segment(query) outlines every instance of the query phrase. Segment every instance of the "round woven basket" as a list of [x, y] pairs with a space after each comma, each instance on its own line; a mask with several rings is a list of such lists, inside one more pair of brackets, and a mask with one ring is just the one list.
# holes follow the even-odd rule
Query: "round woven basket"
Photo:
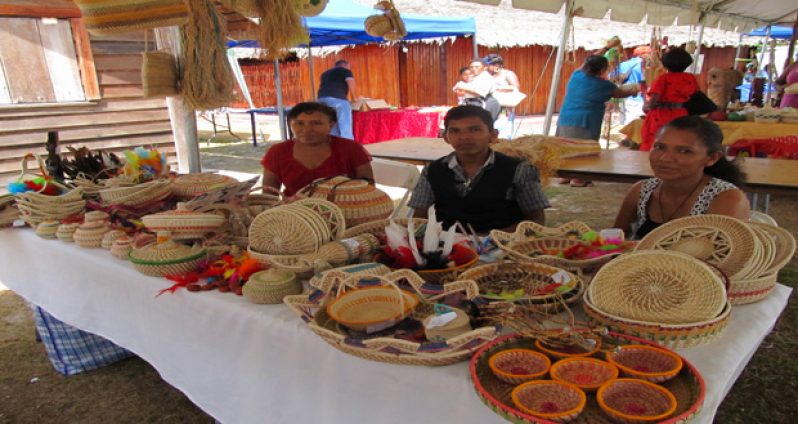
[[747, 280], [736, 280], [731, 282], [730, 288], [728, 294], [729, 301], [733, 305], [737, 305], [754, 303], [763, 299], [770, 295], [777, 283], [778, 271], [774, 273]]
[[373, 15], [366, 18], [364, 22], [365, 29], [366, 33], [374, 37], [379, 38], [383, 37], [383, 35], [392, 30], [392, 25], [390, 19], [384, 15], [380, 14], [381, 15]]
[[63, 220], [75, 215], [82, 214], [85, 210], [85, 201], [83, 198], [84, 193], [82, 188], [76, 188], [58, 196], [50, 196], [34, 192], [28, 192], [15, 194], [15, 202], [21, 218], [30, 225], [33, 226], [43, 221], [56, 220]]
[[[249, 230], [249, 242], [252, 249], [260, 253], [278, 255], [293, 255], [314, 252], [322, 245], [324, 234], [319, 233], [318, 224], [285, 205], [267, 210], [257, 215], [250, 225]], [[312, 212], [305, 208], [297, 207]]]
[[243, 296], [253, 303], [264, 304], [275, 304], [282, 303], [285, 296], [290, 295], [296, 295], [302, 293], [302, 288], [301, 284], [294, 273], [288, 271], [272, 269], [264, 270], [252, 274], [242, 289]]
[[685, 348], [711, 342], [722, 333], [729, 321], [731, 305], [728, 301], [722, 312], [716, 317], [709, 320], [683, 324], [665, 324], [653, 322], [638, 321], [610, 314], [597, 308], [590, 300], [589, 291], [586, 291], [583, 300], [583, 307], [586, 314], [594, 323], [608, 328], [609, 330], [628, 335], [644, 338], [669, 348]]
[[[344, 233], [343, 238], [349, 238], [364, 234], [373, 234], [380, 238], [385, 238], [385, 229], [390, 223], [390, 219], [380, 219], [378, 220], [372, 221], [360, 224], [353, 227], [348, 227]], [[427, 222], [427, 220], [422, 218], [396, 218], [393, 221], [404, 228], [407, 228], [408, 221], [412, 219], [418, 235], [420, 230]]]
[[605, 383], [618, 377], [619, 371], [617, 367], [610, 363], [594, 358], [584, 357], [586, 358], [572, 358], [562, 359], [551, 366], [550, 373], [553, 380], [571, 384], [578, 387], [583, 390], [588, 391], [596, 390]]
[[612, 351], [606, 353], [606, 358], [608, 362], [614, 365], [625, 375], [633, 378], [637, 378], [656, 383], [662, 383], [675, 377], [680, 372], [683, 365], [681, 357], [667, 350], [651, 346], [637, 345], [623, 345]]
[[225, 217], [217, 214], [188, 211], [184, 203], [177, 203], [177, 209], [154, 214], [146, 215], [141, 218], [142, 222], [148, 230], [156, 233], [164, 231], [170, 232], [175, 240], [202, 238], [211, 232], [217, 231], [226, 221]]
[[194, 248], [179, 244], [171, 240], [160, 243], [153, 244], [140, 248], [133, 248], [129, 254], [129, 259], [137, 270], [146, 275], [162, 277], [168, 275], [178, 275], [190, 272], [195, 271], [200, 261], [206, 258], [207, 254], [206, 249], [195, 247]]
[[44, 221], [36, 226], [36, 235], [44, 239], [53, 240], [57, 238], [57, 230], [60, 225], [60, 221]]
[[118, 259], [125, 260], [129, 260], [129, 255], [132, 249], [133, 241], [132, 237], [126, 236], [121, 236], [115, 240], [110, 249], [111, 255]]
[[113, 245], [117, 239], [125, 235], [125, 232], [118, 230], [111, 230], [104, 234], [103, 238], [101, 242], [101, 246], [103, 249], [110, 250]]
[[318, 288], [325, 275], [329, 272], [343, 272], [350, 276], [367, 275], [375, 275], [379, 276], [387, 274], [391, 272], [390, 268], [382, 264], [374, 262], [369, 262], [365, 263], [361, 263], [335, 268], [317, 273], [309, 280], [309, 284], [311, 287]]
[[647, 381], [636, 379], [616, 379], [600, 387], [597, 393], [597, 398], [600, 408], [617, 422], [630, 423], [658, 422], [671, 416], [677, 408], [677, 402], [675, 396], [669, 391], [663, 387]]
[[107, 205], [121, 205], [131, 207], [139, 207], [146, 204], [166, 199], [171, 195], [171, 181], [167, 180], [158, 180], [140, 184], [130, 187], [119, 187], [103, 189], [99, 192], [101, 200]]
[[337, 240], [343, 237], [346, 230], [346, 220], [343, 211], [336, 204], [320, 198], [307, 198], [295, 201], [291, 205], [303, 206], [312, 210], [322, 217], [329, 227], [332, 234], [332, 240]]
[[403, 291], [397, 287], [390, 287], [378, 286], [351, 290], [337, 298], [327, 305], [326, 312], [333, 320], [351, 329], [372, 332], [392, 326], [409, 314], [418, 305], [419, 300], [416, 295]]
[[73, 239], [76, 245], [85, 248], [100, 248], [105, 234], [111, 230], [110, 224], [106, 221], [99, 220], [97, 221], [90, 221], [80, 225], [73, 234]]
[[583, 347], [578, 345], [560, 346], [554, 346], [544, 342], [540, 339], [535, 340], [534, 347], [552, 358], [557, 360], [562, 359], [585, 357], [591, 356], [597, 353], [601, 347], [601, 338], [595, 338], [595, 343], [591, 349], [586, 349]]
[[752, 259], [757, 253], [757, 239], [752, 229], [745, 223], [737, 219], [722, 215], [709, 214], [684, 217], [667, 222], [649, 233], [637, 244], [636, 250], [659, 249], [679, 251], [708, 262], [719, 267], [722, 271], [732, 279], [745, 275]]
[[727, 298], [723, 280], [706, 264], [692, 256], [674, 251], [638, 251], [632, 253], [624, 254], [600, 268], [587, 290], [592, 304], [604, 312], [627, 319], [668, 324], [682, 324], [707, 321], [718, 317], [727, 303]]
[[514, 404], [525, 413], [548, 420], [562, 423], [572, 421], [582, 412], [586, 403], [586, 394], [576, 386], [562, 382], [547, 380], [538, 381], [531, 381], [520, 385], [512, 391], [511, 396]]
[[775, 249], [775, 253], [772, 262], [768, 268], [762, 271], [762, 274], [772, 274], [777, 272], [788, 263], [789, 263], [795, 253], [796, 247], [796, 239], [790, 232], [782, 228], [760, 223], [750, 223], [751, 226], [762, 230], [769, 234], [774, 241]]
[[299, 197], [317, 197], [325, 199], [338, 205], [344, 214], [346, 225], [352, 227], [364, 223], [386, 218], [390, 216], [394, 208], [393, 202], [388, 195], [365, 180], [359, 179], [350, 179], [346, 177], [339, 176], [326, 179], [316, 180], [298, 192]]
[[426, 269], [417, 271], [418, 275], [422, 277], [427, 282], [437, 284], [452, 281], [459, 279], [460, 274], [475, 264], [479, 258], [477, 252], [469, 248], [468, 250], [471, 255], [471, 259], [459, 265], [444, 269]]
[[231, 177], [223, 175], [210, 173], [195, 173], [191, 174], [181, 175], [177, 177], [172, 181], [171, 188], [172, 193], [180, 200], [187, 200], [193, 198], [199, 194], [223, 188], [232, 184], [237, 183], [237, 180]]
[[59, 225], [56, 234], [58, 239], [65, 242], [74, 242], [73, 235], [74, 233], [81, 224], [75, 223], [68, 223]]
[[549, 370], [551, 363], [550, 359], [544, 354], [528, 349], [510, 349], [498, 352], [491, 356], [488, 363], [491, 370], [497, 378], [510, 384], [519, 384], [544, 377]]

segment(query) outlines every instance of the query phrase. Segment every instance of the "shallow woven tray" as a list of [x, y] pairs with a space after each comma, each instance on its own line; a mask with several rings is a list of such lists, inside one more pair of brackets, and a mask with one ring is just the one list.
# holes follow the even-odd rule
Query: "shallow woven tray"
[[638, 243], [635, 250], [657, 249], [674, 250], [683, 252], [716, 265], [728, 276], [733, 279], [739, 275], [743, 276], [747, 273], [751, 260], [757, 253], [756, 235], [745, 222], [723, 215], [708, 214], [704, 215], [688, 216], [670, 221], [653, 230]]
[[681, 324], [711, 320], [719, 315], [726, 304], [727, 299], [724, 281], [706, 264], [699, 260], [686, 254], [674, 251], [663, 251], [649, 250], [624, 254], [601, 268], [596, 274], [587, 290], [593, 305], [604, 312], [631, 320], [653, 322], [668, 324]]
[[583, 234], [593, 230], [586, 224], [579, 221], [570, 221], [558, 227], [547, 227], [532, 221], [522, 221], [516, 228], [515, 232], [509, 233], [499, 230], [494, 230], [490, 232], [492, 237], [495, 233], [498, 238], [505, 239], [519, 240], [533, 238], [556, 237], [562, 237], [576, 239], [581, 239]]
[[[366, 233], [373, 234], [383, 239], [385, 235], [385, 228], [389, 225], [390, 221], [389, 219], [381, 219], [379, 220], [371, 221], [347, 228], [343, 236], [345, 238], [349, 238]], [[415, 227], [417, 230], [417, 236], [428, 220], [422, 218], [397, 218], [393, 221], [406, 229], [409, 220], [413, 219]]]
[[[509, 421], [520, 423], [552, 423], [524, 413], [515, 407], [509, 395], [515, 386], [502, 382], [491, 371], [488, 366], [488, 360], [491, 355], [499, 351], [514, 348], [535, 349], [534, 340], [516, 335], [510, 335], [498, 339], [481, 348], [473, 357], [470, 364], [470, 375], [478, 396], [493, 411]], [[683, 359], [684, 365], [678, 376], [662, 385], [674, 394], [677, 400], [677, 409], [672, 417], [662, 422], [668, 424], [685, 423], [699, 411], [704, 401], [705, 385], [702, 377], [692, 364]], [[572, 423], [606, 424], [615, 423], [599, 407], [594, 393], [587, 393], [587, 402], [583, 411]], [[611, 332], [602, 342], [606, 346], [621, 344], [650, 344], [643, 340]]]
[[773, 260], [769, 268], [763, 271], [763, 274], [771, 274], [778, 271], [789, 263], [795, 253], [796, 247], [796, 239], [790, 232], [785, 229], [766, 224], [758, 223], [750, 223], [749, 225], [765, 231], [771, 236], [775, 244], [775, 252]]
[[[358, 287], [362, 283], [383, 285], [390, 281], [404, 288], [408, 286], [419, 292], [425, 300], [434, 302], [449, 294], [460, 293], [468, 299], [472, 299], [479, 294], [474, 281], [461, 281], [438, 285], [426, 283], [416, 274], [408, 270], [401, 270], [381, 276], [375, 275], [352, 275], [343, 272], [329, 271], [319, 284], [319, 289], [307, 295], [286, 296], [284, 302], [301, 318], [308, 323], [308, 327], [330, 345], [346, 353], [369, 360], [399, 364], [437, 366], [451, 364], [468, 359], [473, 352], [499, 335], [499, 329], [493, 326], [477, 328], [449, 339], [445, 342], [427, 342], [421, 343], [384, 336], [369, 338], [354, 337], [331, 319], [324, 310], [324, 306], [341, 285], [348, 287]], [[427, 303], [422, 303], [415, 311], [416, 316], [431, 313], [431, 306]]]
[[582, 304], [585, 312], [591, 321], [607, 328], [612, 331], [649, 340], [669, 348], [686, 348], [710, 342], [719, 336], [728, 324], [732, 308], [728, 302], [721, 313], [717, 317], [707, 321], [684, 324], [670, 325], [651, 322], [637, 321], [612, 315], [600, 310], [591, 303], [588, 290], [584, 295]]

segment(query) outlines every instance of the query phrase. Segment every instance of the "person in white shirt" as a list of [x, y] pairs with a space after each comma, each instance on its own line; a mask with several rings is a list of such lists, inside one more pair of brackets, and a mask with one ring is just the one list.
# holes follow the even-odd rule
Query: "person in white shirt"
[[483, 60], [478, 58], [473, 60], [469, 66], [474, 76], [473, 80], [467, 83], [459, 84], [459, 89], [468, 94], [474, 97], [465, 97], [465, 104], [478, 106], [490, 112], [494, 120], [498, 115], [500, 108], [498, 101], [492, 96], [495, 86], [494, 78], [486, 69]]

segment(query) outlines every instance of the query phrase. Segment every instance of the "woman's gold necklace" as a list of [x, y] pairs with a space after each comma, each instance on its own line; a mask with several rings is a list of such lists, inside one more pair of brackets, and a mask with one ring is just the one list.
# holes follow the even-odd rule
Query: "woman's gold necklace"
[[662, 223], [669, 222], [673, 217], [684, 205], [687, 200], [690, 199], [696, 190], [701, 184], [705, 178], [701, 177], [695, 187], [684, 197], [676, 208], [666, 217], [663, 207], [662, 200], [663, 187], [664, 186], [660, 185], [660, 189], [657, 198], [660, 213], [663, 219]]

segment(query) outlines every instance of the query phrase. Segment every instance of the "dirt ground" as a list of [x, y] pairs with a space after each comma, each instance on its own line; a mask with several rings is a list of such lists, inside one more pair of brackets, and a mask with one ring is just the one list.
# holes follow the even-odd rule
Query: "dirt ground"
[[[164, 382], [150, 365], [138, 358], [129, 359], [105, 368], [70, 377], [63, 377], [50, 366], [41, 343], [36, 342], [30, 313], [23, 300], [0, 285], [0, 423], [26, 423], [43, 422], [86, 423], [105, 422], [128, 423], [212, 423], [213, 419], [196, 407], [180, 392]], [[764, 342], [721, 406], [716, 418], [717, 423], [798, 423], [794, 402], [798, 395], [798, 330], [794, 324], [798, 318], [798, 304], [793, 297], [780, 322]], [[566, 186], [553, 186], [547, 189], [553, 208], [547, 212], [549, 224], [555, 225], [572, 220], [581, 220], [596, 228], [609, 227], [628, 185], [598, 182], [594, 187], [574, 188]], [[264, 147], [254, 148], [249, 143], [203, 148], [203, 162], [206, 168], [258, 173]], [[798, 233], [798, 198], [773, 197], [770, 214], [783, 226], [794, 234]], [[780, 281], [793, 287], [798, 287], [798, 260], [794, 260], [781, 274]]]

